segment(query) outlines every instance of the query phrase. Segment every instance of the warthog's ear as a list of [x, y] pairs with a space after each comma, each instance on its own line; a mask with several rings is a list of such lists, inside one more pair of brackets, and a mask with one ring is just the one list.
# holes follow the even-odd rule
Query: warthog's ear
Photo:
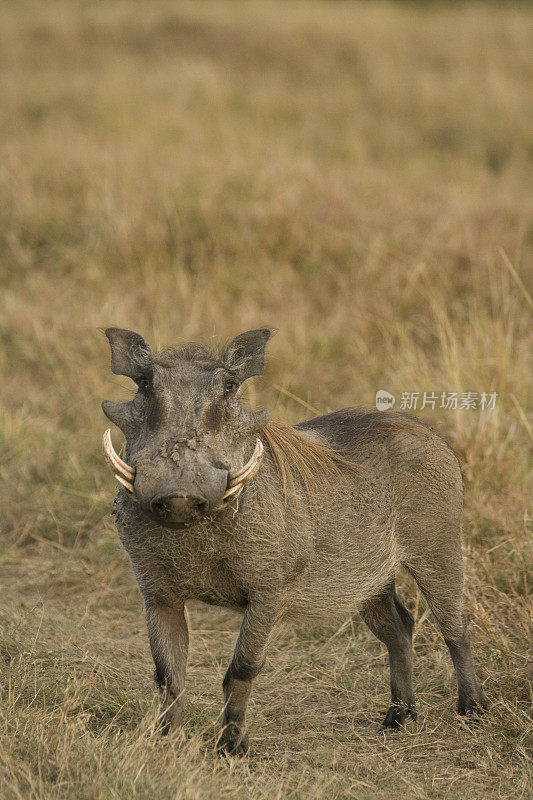
[[114, 374], [125, 375], [137, 382], [145, 376], [151, 365], [153, 353], [150, 347], [143, 337], [133, 331], [117, 328], [108, 328], [105, 332], [111, 346], [111, 369]]
[[246, 332], [239, 335], [228, 345], [222, 356], [222, 360], [225, 364], [237, 377], [241, 382], [253, 376], [263, 374], [265, 367], [265, 346], [271, 334], [270, 330], [264, 328]]

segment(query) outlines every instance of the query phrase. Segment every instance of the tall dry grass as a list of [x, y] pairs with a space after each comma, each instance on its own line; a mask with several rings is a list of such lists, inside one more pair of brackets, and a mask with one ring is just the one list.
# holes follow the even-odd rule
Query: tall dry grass
[[[417, 6], [379, 2], [121, 2], [65, 2], [2, 2], [0, 12], [1, 131], [0, 148], [0, 369], [0, 560], [1, 600], [0, 797], [5, 798], [364, 798], [526, 797], [530, 786], [528, 746], [531, 522], [531, 152], [532, 19], [528, 7], [473, 4]], [[417, 617], [416, 686], [421, 715], [407, 732], [378, 741], [373, 730], [387, 703], [387, 665], [382, 646], [355, 620], [341, 628], [287, 631], [274, 646], [265, 673], [258, 681], [250, 716], [252, 755], [244, 763], [220, 762], [212, 756], [222, 677], [239, 621], [225, 612], [193, 607], [187, 741], [161, 741], [155, 733], [157, 706], [139, 595], [108, 518], [113, 488], [99, 451], [101, 398], [127, 396], [130, 388], [109, 373], [107, 343], [98, 330], [109, 324], [135, 328], [157, 346], [195, 338], [220, 343], [241, 330], [265, 324], [276, 327], [266, 376], [253, 387], [253, 401], [286, 422], [347, 405], [373, 402], [375, 391], [497, 391], [495, 411], [424, 411], [419, 414], [445, 435], [461, 457], [466, 485], [465, 532], [466, 594], [479, 670], [493, 708], [480, 728], [466, 731], [454, 715], [454, 676], [443, 645], [414, 586], [402, 577], [400, 591]]]

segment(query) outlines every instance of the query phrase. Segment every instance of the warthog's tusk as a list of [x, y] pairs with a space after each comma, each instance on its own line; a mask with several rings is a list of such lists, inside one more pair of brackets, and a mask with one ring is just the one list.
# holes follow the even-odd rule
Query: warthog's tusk
[[233, 496], [238, 496], [242, 490], [245, 484], [252, 480], [261, 465], [263, 454], [263, 445], [260, 439], [257, 439], [255, 450], [249, 461], [239, 470], [229, 475], [228, 480], [228, 487], [222, 499], [225, 500]]
[[110, 465], [116, 479], [129, 491], [135, 495], [134, 483], [135, 475], [135, 470], [131, 467], [118, 456], [113, 447], [111, 437], [111, 430], [107, 429], [104, 434], [102, 442], [104, 454]]
[[243, 489], [243, 484], [238, 484], [231, 488], [227, 489], [222, 498], [225, 501], [232, 497], [234, 498], [238, 498]]

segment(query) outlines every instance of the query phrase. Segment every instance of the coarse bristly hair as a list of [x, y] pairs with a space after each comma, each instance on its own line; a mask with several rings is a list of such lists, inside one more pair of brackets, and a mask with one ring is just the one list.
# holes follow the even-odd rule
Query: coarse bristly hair
[[324, 442], [310, 438], [309, 436], [293, 427], [279, 422], [270, 420], [261, 432], [265, 444], [271, 453], [282, 482], [284, 494], [286, 498], [288, 488], [294, 485], [295, 476], [299, 478], [303, 483], [307, 492], [311, 493], [324, 484], [325, 479], [333, 480], [340, 475], [342, 469], [358, 470], [357, 464], [353, 462]]

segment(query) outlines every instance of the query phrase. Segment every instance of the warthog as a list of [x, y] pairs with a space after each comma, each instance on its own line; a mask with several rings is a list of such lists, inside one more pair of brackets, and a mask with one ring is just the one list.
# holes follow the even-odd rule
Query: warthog
[[103, 402], [104, 414], [126, 434], [125, 462], [112, 449], [109, 430], [104, 437], [104, 449], [121, 484], [113, 507], [118, 534], [128, 554], [145, 602], [149, 638], [163, 704], [162, 723], [165, 731], [180, 722], [188, 648], [185, 602], [192, 599], [245, 612], [232, 659], [223, 681], [224, 709], [218, 748], [234, 755], [247, 752], [245, 715], [253, 680], [262, 669], [269, 640], [277, 622], [359, 612], [370, 629], [389, 649], [391, 703], [380, 729], [397, 728], [416, 713], [412, 682], [412, 616], [395, 593], [395, 573], [402, 564], [414, 577], [431, 608], [451, 654], [457, 677], [460, 715], [477, 715], [487, 704], [475, 674], [462, 603], [462, 563], [460, 533], [463, 483], [455, 454], [437, 434], [417, 419], [392, 412], [350, 408], [314, 418], [292, 427], [270, 422], [266, 411], [250, 411], [238, 400], [241, 383], [264, 372], [264, 348], [271, 332], [263, 328], [238, 335], [220, 356], [195, 343], [156, 354], [138, 333], [111, 327], [105, 332], [111, 345], [111, 371], [132, 378], [139, 388], [131, 403]]

